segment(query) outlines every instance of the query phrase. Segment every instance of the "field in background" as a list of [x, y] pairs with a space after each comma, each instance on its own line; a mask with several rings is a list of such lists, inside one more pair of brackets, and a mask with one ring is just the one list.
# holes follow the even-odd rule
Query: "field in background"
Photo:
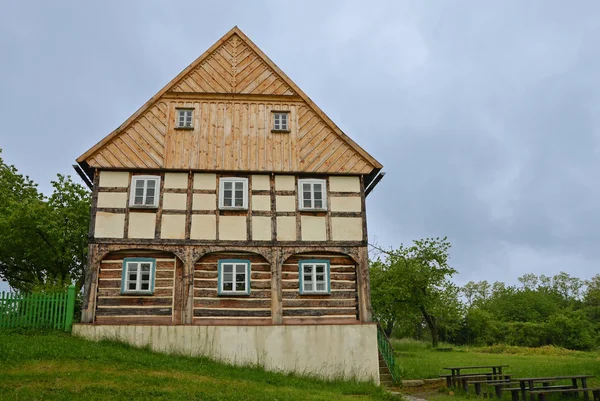
[[291, 375], [271, 373], [258, 368], [245, 368], [228, 366], [202, 358], [164, 355], [114, 342], [91, 342], [60, 333], [0, 331], [0, 400], [70, 400], [74, 399], [99, 400], [232, 400], [380, 400], [395, 399], [373, 384], [338, 381], [328, 382]]
[[587, 382], [589, 386], [595, 385], [600, 387], [600, 352], [590, 352], [572, 351], [556, 347], [530, 348], [498, 345], [489, 347], [459, 347], [443, 344], [439, 348], [452, 348], [452, 351], [436, 351], [428, 344], [410, 340], [391, 340], [396, 353], [397, 363], [401, 368], [403, 379], [437, 378], [440, 374], [449, 373], [443, 371], [442, 367], [459, 366], [501, 364], [511, 365], [505, 372], [515, 377], [530, 377], [553, 376], [575, 374], [590, 374], [599, 376]]

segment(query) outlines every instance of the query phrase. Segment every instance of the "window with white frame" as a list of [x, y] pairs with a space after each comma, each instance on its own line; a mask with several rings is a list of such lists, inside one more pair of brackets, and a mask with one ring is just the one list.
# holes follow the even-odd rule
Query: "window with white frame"
[[299, 210], [326, 210], [326, 185], [325, 180], [317, 179], [301, 179], [298, 181], [299, 195]]
[[130, 203], [130, 207], [158, 207], [159, 194], [160, 188], [160, 176], [133, 176], [131, 186]]
[[248, 209], [248, 178], [233, 178], [227, 177], [220, 179], [219, 192], [219, 207], [222, 209]]
[[227, 294], [248, 295], [250, 292], [250, 261], [246, 260], [219, 260], [218, 285], [218, 292], [220, 295]]
[[122, 294], [133, 293], [145, 293], [149, 294], [153, 293], [154, 287], [154, 281], [155, 259], [143, 258], [126, 258], [123, 262]]
[[325, 260], [307, 260], [305, 261], [300, 261], [299, 265], [300, 287], [300, 294], [309, 293], [330, 293], [329, 262]]
[[274, 119], [274, 123], [273, 130], [278, 131], [288, 131], [289, 129], [289, 122], [288, 124], [289, 117], [289, 113], [287, 112], [275, 112], [273, 113]]
[[193, 128], [192, 122], [193, 114], [193, 109], [177, 109], [177, 128]]

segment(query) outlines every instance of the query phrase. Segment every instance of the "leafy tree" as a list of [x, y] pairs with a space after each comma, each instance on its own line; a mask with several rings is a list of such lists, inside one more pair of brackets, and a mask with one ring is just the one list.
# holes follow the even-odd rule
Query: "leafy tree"
[[385, 261], [379, 259], [372, 263], [372, 300], [376, 317], [382, 318], [386, 324], [399, 315], [420, 315], [430, 332], [433, 346], [438, 347], [440, 331], [450, 332], [458, 328], [462, 307], [458, 297], [459, 288], [448, 280], [457, 271], [448, 265], [450, 243], [444, 238], [427, 238], [414, 241], [412, 246], [406, 247], [402, 245], [396, 250], [385, 251], [381, 250], [385, 255]]
[[30, 178], [19, 173], [15, 166], [7, 165], [0, 156], [0, 279], [7, 281], [11, 287], [18, 290], [27, 291], [39, 285], [63, 283], [73, 281], [81, 289], [87, 258], [87, 238], [89, 226], [90, 197], [88, 191], [80, 185], [73, 182], [69, 176], [58, 175], [57, 180], [52, 182], [53, 192], [49, 199], [40, 193], [36, 184]]

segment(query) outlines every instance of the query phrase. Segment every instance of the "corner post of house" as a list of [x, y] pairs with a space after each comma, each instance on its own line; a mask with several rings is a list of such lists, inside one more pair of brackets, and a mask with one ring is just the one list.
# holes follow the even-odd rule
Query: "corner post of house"
[[96, 244], [88, 244], [88, 256], [86, 270], [86, 275], [84, 285], [84, 295], [83, 300], [81, 322], [84, 323], [92, 323], [94, 314], [97, 286], [97, 281], [98, 267], [96, 262], [97, 248]]
[[272, 324], [283, 324], [282, 292], [282, 253], [274, 250], [271, 253], [269, 260], [271, 264], [271, 286]]
[[359, 309], [359, 317], [361, 322], [367, 323], [372, 321], [372, 309], [370, 295], [369, 261], [368, 260], [368, 249], [366, 245], [359, 248], [357, 272], [358, 295]]
[[194, 288], [194, 276], [195, 254], [192, 247], [187, 247], [185, 250], [184, 270], [182, 283], [183, 303], [183, 315], [182, 324], [193, 324]]

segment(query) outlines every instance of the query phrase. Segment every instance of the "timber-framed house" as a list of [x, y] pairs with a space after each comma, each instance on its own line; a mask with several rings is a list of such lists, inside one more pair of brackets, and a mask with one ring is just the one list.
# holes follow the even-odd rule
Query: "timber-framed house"
[[[160, 350], [166, 340], [172, 346], [196, 347], [188, 337], [211, 336], [212, 348], [197, 352], [222, 359], [250, 360], [261, 352], [269, 354], [268, 368], [290, 370], [287, 357], [298, 359], [293, 347], [303, 348], [310, 355], [302, 368], [308, 370], [323, 357], [340, 366], [354, 363], [357, 376], [378, 380], [374, 368], [358, 374], [366, 357], [377, 361], [375, 328], [371, 321], [367, 251], [366, 196], [382, 177], [382, 165], [341, 131], [244, 33], [234, 27], [138, 110], [129, 119], [77, 159], [76, 169], [92, 189], [92, 203], [88, 270], [81, 324], [74, 332], [87, 336], [108, 335], [106, 327], [116, 328], [134, 344], [148, 343]], [[353, 375], [352, 366], [333, 368], [324, 375]], [[295, 345], [277, 345], [277, 337], [293, 336]], [[335, 354], [338, 347], [353, 348], [354, 357]], [[317, 341], [306, 339], [316, 330]], [[271, 344], [255, 345], [266, 337]], [[226, 335], [228, 344], [217, 345]]]

